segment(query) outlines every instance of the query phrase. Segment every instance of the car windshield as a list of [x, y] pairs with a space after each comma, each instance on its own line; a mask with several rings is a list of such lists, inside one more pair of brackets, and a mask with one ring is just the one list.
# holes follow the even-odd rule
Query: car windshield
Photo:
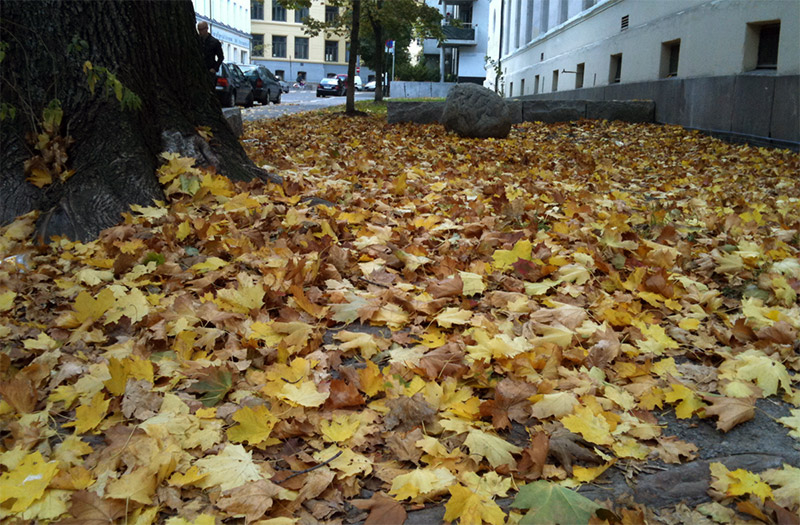
[[326, 78], [321, 81], [321, 84], [329, 85], [330, 84], [338, 84], [338, 79], [334, 78]]

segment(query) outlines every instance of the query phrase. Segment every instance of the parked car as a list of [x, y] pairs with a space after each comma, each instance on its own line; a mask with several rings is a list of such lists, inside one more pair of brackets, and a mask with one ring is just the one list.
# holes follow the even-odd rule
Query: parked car
[[[357, 74], [354, 78], [354, 84], [355, 88], [357, 91], [361, 91], [363, 89], [363, 85], [362, 80]], [[348, 74], [346, 74], [339, 74], [337, 77], [338, 79], [339, 77], [346, 86]]]
[[223, 107], [232, 107], [235, 105], [241, 105], [245, 107], [252, 107], [254, 100], [254, 93], [251, 85], [237, 65], [232, 63], [222, 63], [217, 74], [217, 81], [215, 90]]
[[281, 86], [283, 93], [288, 93], [291, 87], [290, 83], [284, 80], [279, 77], [277, 77]]
[[376, 83], [375, 81], [371, 81], [364, 85], [364, 91], [370, 91], [374, 92], [376, 88]]
[[248, 64], [238, 66], [253, 87], [255, 100], [260, 102], [265, 105], [272, 101], [275, 104], [279, 104], [281, 100], [281, 96], [283, 92], [279, 81], [271, 71], [263, 65]]
[[335, 77], [330, 78], [325, 78], [320, 81], [316, 91], [316, 96], [319, 97], [330, 95], [341, 96], [346, 94], [346, 86], [341, 79]]

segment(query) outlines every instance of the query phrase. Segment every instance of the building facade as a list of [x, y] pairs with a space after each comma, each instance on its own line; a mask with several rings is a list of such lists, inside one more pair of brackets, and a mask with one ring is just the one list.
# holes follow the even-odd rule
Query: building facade
[[193, 0], [197, 24], [203, 20], [209, 24], [210, 33], [221, 42], [224, 56], [226, 62], [249, 63], [251, 50], [250, 35], [250, 0]]
[[426, 39], [423, 43], [424, 58], [429, 67], [437, 68], [440, 73], [440, 81], [483, 83], [485, 76], [485, 67], [489, 34], [488, 16], [490, 4], [489, 0], [426, 0], [427, 5], [441, 9], [445, 39], [441, 44], [434, 39]]
[[[671, 78], [711, 77], [742, 74], [795, 75], [800, 74], [800, 3], [796, 0], [676, 0], [662, 1], [615, 0], [491, 0], [489, 56], [500, 62], [502, 91], [508, 97]], [[496, 72], [487, 67], [487, 86], [494, 87], [498, 80]]]
[[303, 20], [308, 17], [318, 20], [331, 20], [338, 16], [338, 8], [326, 5], [320, 1], [314, 1], [310, 8], [298, 10], [285, 9], [275, 0], [252, 0], [250, 15], [252, 42], [252, 63], [264, 65], [276, 75], [289, 82], [293, 82], [301, 78], [313, 83], [331, 75], [347, 73], [349, 57], [349, 47], [346, 36], [322, 33], [316, 36], [310, 36], [304, 33]]

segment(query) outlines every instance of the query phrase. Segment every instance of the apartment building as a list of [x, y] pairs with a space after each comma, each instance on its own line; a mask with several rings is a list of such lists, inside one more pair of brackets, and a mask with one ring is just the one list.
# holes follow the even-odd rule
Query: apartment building
[[485, 60], [489, 38], [489, 0], [426, 0], [427, 5], [440, 9], [443, 17], [443, 31], [446, 39], [441, 43], [434, 39], [425, 39], [423, 43], [424, 58], [429, 67], [440, 70], [440, 81], [483, 83], [485, 76]]
[[294, 10], [284, 8], [275, 0], [252, 0], [250, 14], [252, 45], [252, 63], [264, 65], [286, 81], [293, 82], [299, 78], [314, 82], [333, 74], [347, 73], [349, 57], [349, 46], [346, 36], [334, 34], [322, 34], [312, 37], [303, 32], [303, 20], [308, 17], [319, 20], [334, 20], [338, 15], [338, 7], [328, 6], [321, 2], [314, 2], [310, 8]]
[[208, 22], [211, 34], [221, 42], [226, 62], [248, 63], [250, 58], [250, 10], [251, 0], [193, 0], [197, 24], [202, 21]]

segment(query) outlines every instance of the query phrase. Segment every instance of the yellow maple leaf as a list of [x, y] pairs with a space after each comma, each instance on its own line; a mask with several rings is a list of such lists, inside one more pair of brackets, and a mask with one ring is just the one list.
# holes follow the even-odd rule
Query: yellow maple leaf
[[278, 418], [273, 415], [265, 405], [259, 405], [255, 407], [245, 406], [234, 413], [231, 417], [238, 424], [228, 429], [227, 434], [229, 440], [235, 442], [247, 442], [251, 445], [257, 446], [262, 445], [267, 446], [277, 444], [281, 441], [269, 437], [274, 427], [279, 422]]
[[700, 325], [700, 320], [696, 318], [683, 318], [678, 324], [679, 327], [684, 330], [693, 331], [697, 329]]
[[357, 414], [336, 414], [329, 420], [323, 420], [320, 424], [320, 431], [326, 440], [336, 443], [341, 443], [351, 438], [354, 434], [360, 425], [360, 416]]
[[105, 493], [106, 497], [124, 500], [129, 499], [146, 505], [150, 505], [158, 483], [157, 473], [150, 468], [146, 467], [140, 467], [134, 469], [130, 472], [123, 474], [119, 479], [110, 481], [106, 487]]
[[82, 404], [76, 408], [76, 421], [62, 425], [66, 427], [74, 426], [77, 433], [85, 433], [96, 428], [102, 421], [105, 417], [110, 403], [110, 399], [106, 399], [102, 392], [96, 393], [88, 404]]
[[710, 464], [711, 475], [718, 481], [712, 481], [711, 486], [717, 490], [724, 493], [728, 496], [739, 496], [747, 494], [752, 494], [756, 496], [763, 502], [768, 498], [772, 498], [772, 491], [769, 485], [763, 481], [759, 475], [743, 469], [738, 469], [734, 471], [729, 471], [724, 464], [716, 462]]
[[223, 450], [215, 456], [208, 456], [197, 460], [194, 465], [206, 476], [193, 482], [197, 486], [204, 488], [219, 486], [223, 491], [232, 489], [243, 485], [248, 482], [262, 479], [261, 471], [253, 461], [251, 452], [246, 451], [242, 445], [227, 444]]
[[447, 469], [443, 467], [427, 468], [417, 469], [408, 473], [398, 475], [393, 479], [389, 494], [394, 496], [398, 500], [403, 500], [409, 498], [414, 499], [420, 496], [431, 496], [443, 492], [456, 481], [455, 476]]
[[465, 296], [470, 296], [483, 293], [485, 291], [486, 287], [482, 276], [474, 273], [466, 272], [458, 272], [463, 284], [462, 289], [462, 294]]
[[733, 365], [736, 370], [736, 379], [748, 381], [755, 380], [756, 384], [763, 390], [765, 396], [775, 395], [779, 387], [787, 393], [791, 393], [791, 379], [784, 365], [759, 351], [753, 348], [735, 356]]
[[201, 472], [200, 468], [196, 465], [192, 465], [185, 473], [175, 473], [168, 479], [168, 484], [180, 487], [188, 485], [192, 485], [206, 477], [209, 473], [205, 472]]
[[561, 419], [562, 425], [572, 432], [580, 434], [583, 438], [592, 443], [603, 445], [611, 445], [614, 441], [610, 434], [611, 430], [609, 423], [602, 415], [597, 415], [588, 407], [579, 404], [573, 413]]
[[504, 465], [508, 465], [512, 468], [516, 467], [516, 461], [512, 455], [522, 453], [521, 448], [497, 436], [478, 429], [471, 429], [464, 443], [472, 455], [486, 458], [494, 468]]
[[59, 347], [59, 343], [42, 331], [35, 339], [27, 339], [23, 340], [23, 344], [26, 349], [43, 350], [53, 350]]
[[508, 492], [514, 484], [511, 477], [503, 477], [493, 470], [480, 475], [474, 472], [465, 472], [459, 476], [460, 481], [468, 488], [478, 493], [491, 498], [498, 497], [506, 497]]
[[0, 503], [5, 503], [11, 501], [10, 507], [3, 505], [13, 513], [21, 512], [27, 509], [37, 500], [43, 496], [47, 487], [58, 471], [57, 461], [45, 462], [40, 452], [36, 451], [25, 456], [23, 460], [12, 470], [0, 475]]
[[458, 308], [450, 307], [441, 312], [434, 318], [438, 324], [444, 328], [449, 328], [453, 325], [462, 325], [467, 324], [472, 316], [472, 312]]
[[378, 345], [378, 342], [371, 334], [363, 332], [352, 332], [343, 330], [335, 334], [334, 338], [344, 343], [339, 345], [339, 349], [345, 352], [352, 349], [358, 349], [361, 356], [365, 359], [369, 359], [381, 350]]
[[348, 448], [343, 449], [334, 445], [313, 454], [314, 459], [321, 463], [329, 461], [328, 465], [333, 469], [341, 472], [340, 478], [358, 475], [368, 475], [372, 473], [373, 469], [372, 460], [366, 456], [355, 452]]
[[369, 397], [374, 397], [380, 392], [384, 391], [386, 380], [377, 364], [372, 361], [366, 361], [366, 367], [358, 371], [362, 391]]
[[636, 342], [637, 346], [645, 353], [651, 353], [657, 355], [662, 355], [665, 350], [679, 348], [679, 343], [668, 336], [664, 328], [656, 324], [649, 324], [639, 321], [634, 321], [633, 325], [637, 327], [647, 339]]
[[773, 496], [776, 502], [784, 507], [789, 508], [800, 506], [800, 468], [794, 467], [785, 463], [781, 469], [771, 469], [763, 472], [759, 475], [763, 480], [771, 485], [780, 487], [773, 490]]
[[4, 312], [12, 309], [13, 307], [15, 298], [17, 297], [17, 293], [12, 291], [7, 291], [0, 294], [0, 312]]
[[41, 188], [47, 185], [52, 184], [52, 176], [49, 170], [41, 168], [31, 168], [31, 174], [25, 179], [29, 182], [39, 188]]
[[154, 381], [154, 374], [152, 362], [148, 359], [144, 359], [137, 356], [132, 356], [121, 360], [114, 358], [109, 359], [109, 364], [108, 369], [112, 379], [107, 380], [104, 384], [110, 393], [116, 396], [124, 394], [126, 385], [129, 378], [148, 381], [152, 384]]
[[532, 245], [530, 241], [526, 239], [522, 239], [517, 242], [511, 250], [496, 250], [492, 255], [494, 262], [494, 269], [501, 271], [508, 269], [516, 262], [521, 259], [528, 260], [530, 261], [532, 257]]
[[575, 394], [571, 392], [558, 392], [550, 394], [539, 394], [530, 398], [533, 403], [532, 415], [539, 419], [544, 419], [548, 417], [554, 417], [559, 418], [571, 414], [574, 408], [579, 402]]
[[206, 260], [200, 263], [195, 264], [189, 268], [190, 271], [204, 273], [210, 271], [214, 271], [224, 267], [228, 265], [228, 262], [218, 257], [213, 256], [206, 259]]
[[329, 392], [319, 392], [315, 384], [309, 381], [304, 381], [298, 384], [285, 384], [280, 393], [276, 396], [287, 401], [294, 406], [315, 407], [322, 405], [329, 397]]
[[75, 317], [80, 325], [89, 319], [98, 320], [114, 305], [116, 299], [113, 292], [110, 288], [105, 288], [94, 298], [89, 292], [85, 291], [80, 292], [76, 298], [74, 305]]
[[481, 525], [485, 522], [495, 525], [502, 525], [505, 521], [506, 513], [489, 497], [460, 485], [455, 485], [448, 488], [451, 498], [445, 506], [446, 511], [444, 517], [445, 521], [452, 521], [458, 518], [461, 525]]
[[681, 419], [691, 418], [696, 411], [706, 406], [695, 392], [682, 384], [676, 383], [672, 383], [670, 391], [665, 391], [665, 400], [670, 403], [674, 403], [680, 400], [680, 402], [676, 407], [676, 416]]
[[470, 345], [466, 346], [467, 358], [471, 363], [478, 360], [490, 361], [492, 359], [507, 358], [511, 358], [533, 349], [533, 345], [525, 338], [521, 336], [513, 337], [507, 334], [498, 334], [490, 337], [484, 329], [477, 329], [473, 332], [473, 336], [478, 345]]
[[217, 303], [221, 309], [232, 312], [245, 314], [251, 311], [262, 307], [265, 293], [261, 280], [258, 280], [249, 274], [242, 272], [237, 276], [238, 286], [235, 290], [228, 288], [217, 291]]
[[796, 439], [800, 440], [800, 409], [793, 409], [789, 411], [791, 415], [779, 418], [777, 421], [789, 428], [790, 428], [789, 435]]

